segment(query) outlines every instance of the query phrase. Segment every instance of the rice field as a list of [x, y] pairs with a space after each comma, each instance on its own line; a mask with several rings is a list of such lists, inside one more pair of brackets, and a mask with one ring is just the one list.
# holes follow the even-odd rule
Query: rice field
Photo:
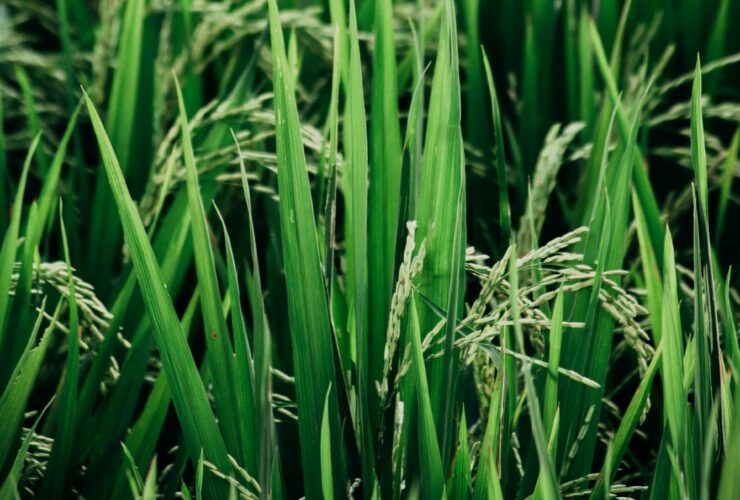
[[720, 0], [2, 0], [0, 15], [0, 499], [341, 499], [734, 499], [740, 495], [740, 283], [738, 273], [740, 106], [740, 1]]

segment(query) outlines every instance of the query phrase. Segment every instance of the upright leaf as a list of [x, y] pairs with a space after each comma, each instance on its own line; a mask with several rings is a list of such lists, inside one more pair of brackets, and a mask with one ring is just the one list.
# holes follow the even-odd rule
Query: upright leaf
[[243, 460], [245, 456], [239, 435], [239, 413], [238, 396], [235, 392], [234, 377], [234, 357], [228, 329], [222, 308], [220, 291], [216, 275], [213, 252], [207, 227], [205, 212], [199, 189], [198, 176], [185, 106], [179, 84], [175, 78], [175, 84], [179, 108], [179, 120], [187, 182], [188, 202], [191, 224], [196, 271], [199, 285], [206, 341], [206, 351], [213, 374], [213, 387], [216, 398], [216, 410], [227, 447], [231, 454], [239, 457]]
[[[342, 174], [347, 208], [345, 222], [347, 238], [346, 247], [348, 286], [347, 295], [353, 302], [350, 317], [355, 317], [353, 325], [357, 357], [358, 374], [356, 387], [358, 402], [356, 413], [359, 424], [360, 450], [364, 482], [368, 487], [373, 481], [374, 448], [373, 439], [374, 431], [370, 416], [370, 393], [374, 385], [371, 378], [370, 359], [377, 358], [380, 353], [372, 349], [377, 341], [372, 344], [366, 322], [367, 306], [366, 302], [368, 254], [368, 156], [365, 105], [362, 81], [362, 71], [354, 0], [350, 0], [349, 32], [350, 42], [349, 88], [345, 112], [345, 138], [346, 160]], [[385, 315], [370, 318], [375, 322], [381, 322]], [[381, 249], [373, 249], [373, 253]]]
[[[0, 467], [6, 462], [24, 415], [27, 403], [39, 372], [50, 339], [60, 315], [63, 303], [60, 299], [52, 318], [52, 322], [45, 330], [38, 345], [33, 347], [44, 316], [40, 313], [35, 324], [25, 351], [21, 357], [0, 397], [0, 419], [3, 423], [3, 431], [0, 435]], [[45, 304], [42, 304], [41, 308], [43, 312]]]
[[259, 453], [259, 466], [258, 479], [262, 489], [263, 498], [269, 498], [273, 466], [273, 460], [276, 454], [275, 432], [272, 409], [271, 340], [266, 317], [253, 217], [250, 189], [242, 153], [238, 142], [234, 136], [239, 156], [242, 187], [247, 210], [250, 249], [252, 264], [252, 278], [249, 290], [249, 297], [252, 311], [253, 323], [255, 406], [258, 413], [258, 430], [260, 438]]
[[699, 58], [697, 57], [692, 88], [691, 107], [691, 152], [697, 186], [699, 193], [699, 200], [702, 206], [704, 214], [708, 214], [708, 195], [707, 172], [707, 164], [701, 101], [702, 97], [702, 91], [701, 68]]
[[687, 430], [686, 399], [683, 383], [683, 338], [678, 300], [678, 292], [673, 244], [670, 232], [666, 230], [664, 257], [664, 304], [661, 324], [663, 329], [661, 336], [664, 349], [662, 368], [665, 412], [671, 436], [672, 447], [680, 456], [685, 446], [685, 434]]
[[[368, 208], [371, 215], [368, 220], [368, 311], [370, 319], [368, 326], [369, 382], [374, 388], [375, 381], [381, 380], [383, 371], [383, 351], [395, 270], [396, 240], [398, 228], [402, 162], [401, 136], [398, 103], [396, 55], [393, 28], [392, 0], [376, 0], [374, 25], [375, 47], [373, 62], [370, 127], [370, 158]], [[377, 412], [377, 402], [376, 391], [370, 390], [370, 406], [371, 416]]]
[[496, 168], [498, 185], [499, 221], [501, 232], [501, 242], [505, 244], [509, 242], [511, 230], [511, 210], [509, 202], [505, 152], [503, 134], [503, 130], [500, 113], [500, 109], [493, 76], [488, 59], [484, 51], [483, 59], [488, 85], [489, 92], [492, 105], [493, 127], [495, 137], [496, 153]]
[[[45, 498], [62, 498], [70, 479], [68, 473], [71, 463], [77, 409], [79, 366], [79, 328], [80, 324], [76, 293], [76, 287], [72, 270], [65, 227], [63, 221], [61, 225], [62, 240], [68, 277], [69, 296], [68, 300], [69, 308], [68, 347], [64, 375], [55, 411], [55, 430], [53, 447], [46, 468], [43, 483], [41, 489], [41, 496]], [[64, 220], [60, 204], [60, 221]]]
[[557, 408], [558, 372], [560, 364], [560, 355], [562, 343], [563, 321], [563, 290], [562, 286], [558, 293], [552, 313], [549, 341], [549, 352], [547, 378], [545, 383], [545, 387], [543, 407], [543, 419], [546, 435], [549, 440], [552, 435], [552, 426]]
[[[124, 234], [130, 249], [134, 268], [161, 357], [164, 371], [167, 377], [177, 415], [183, 428], [183, 434], [191, 459], [195, 463], [200, 452], [204, 450], [206, 458], [221, 470], [229, 470], [226, 448], [220, 433], [205, 390], [170, 297], [165, 287], [157, 261], [136, 207], [129, 193], [115, 153], [91, 99], [85, 93], [85, 102], [92, 121], [105, 169], [123, 227]], [[220, 497], [225, 491], [224, 485], [210, 476], [206, 480], [206, 487], [211, 494]]]
[[[427, 251], [424, 270], [419, 289], [420, 293], [434, 305], [446, 312], [450, 306], [451, 275], [461, 248], [453, 248], [459, 221], [463, 223], [458, 241], [464, 250], [466, 243], [466, 233], [464, 223], [466, 219], [464, 188], [465, 177], [463, 144], [460, 124], [461, 116], [460, 89], [455, 10], [452, 0], [445, 0], [430, 100], [419, 197], [417, 238], [427, 240]], [[442, 407], [446, 384], [443, 360], [433, 360], [430, 364], [431, 399], [438, 431], [442, 429]], [[438, 321], [437, 313], [419, 301], [419, 319], [421, 332], [429, 332]], [[460, 202], [462, 209], [461, 215], [450, 207], [457, 207]], [[447, 451], [443, 449], [443, 455], [447, 457]]]
[[[315, 479], [321, 477], [320, 464], [320, 434], [324, 399], [329, 386], [338, 387], [336, 383], [328, 306], [325, 292], [310, 190], [296, 104], [293, 78], [288, 66], [276, 0], [269, 0], [269, 20], [272, 50], [277, 153], [278, 159], [278, 190], [280, 197], [280, 221], [291, 339], [293, 354], [301, 452], [307, 499], [322, 498], [321, 486]], [[344, 491], [346, 481], [341, 428], [338, 417], [338, 403], [336, 395], [332, 393], [329, 406], [331, 422], [335, 491]]]
[[[132, 140], [136, 126], [135, 119], [136, 113], [142, 48], [143, 30], [146, 12], [145, 0], [132, 0], [125, 3], [125, 10], [122, 21], [117, 56], [117, 67], [112, 81], [105, 125], [110, 134], [110, 139], [114, 149], [119, 156], [119, 163], [125, 177], [130, 177], [130, 159], [133, 148]], [[92, 213], [90, 232], [88, 251], [90, 258], [86, 263], [88, 271], [93, 277], [95, 283], [104, 284], [113, 269], [114, 262], [120, 242], [121, 230], [115, 219], [114, 208], [106, 182], [106, 178], [101, 171], [97, 178]]]
[[419, 458], [421, 473], [421, 490], [424, 498], [446, 498], [445, 489], [444, 473], [431, 404], [429, 387], [421, 344], [419, 321], [416, 306], [412, 303], [408, 324], [411, 347], [411, 361], [417, 396], [419, 412], [418, 438], [419, 448]]
[[[32, 142], [23, 165], [21, 176], [17, 186], [15, 199], [12, 208], [11, 219], [9, 227], [5, 234], [0, 252], [0, 290], [9, 290], [12, 272], [17, 250], [17, 241], [19, 233], [25, 188], [32, 159], [40, 140], [40, 135], [36, 135]], [[9, 341], [3, 337], [7, 331], [8, 317], [12, 296], [8, 293], [0, 293], [0, 347], [4, 347], [3, 342]]]

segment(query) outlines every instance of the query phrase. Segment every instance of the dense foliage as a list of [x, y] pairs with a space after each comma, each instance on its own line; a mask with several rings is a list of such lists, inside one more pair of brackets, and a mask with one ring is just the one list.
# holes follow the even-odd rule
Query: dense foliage
[[732, 20], [740, 19], [740, 3], [732, 0], [458, 0], [3, 0], [0, 11], [0, 498], [452, 498], [734, 498], [740, 485], [740, 302], [736, 245], [740, 133], [740, 37]]

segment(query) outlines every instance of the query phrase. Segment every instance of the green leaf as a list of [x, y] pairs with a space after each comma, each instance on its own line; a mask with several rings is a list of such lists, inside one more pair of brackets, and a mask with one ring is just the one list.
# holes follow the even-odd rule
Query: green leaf
[[[0, 290], [9, 290], [13, 266], [16, 256], [18, 238], [19, 234], [25, 188], [32, 159], [40, 140], [40, 135], [35, 135], [24, 162], [20, 179], [16, 191], [16, 195], [12, 209], [10, 225], [5, 234], [0, 252]], [[6, 331], [7, 333], [8, 317], [12, 296], [7, 293], [0, 293], [0, 346], [4, 346]]]
[[647, 223], [639, 198], [633, 189], [632, 196], [639, 247], [645, 285], [647, 292], [647, 303], [651, 324], [651, 330], [656, 345], [660, 344], [662, 331], [662, 313], [664, 292], [663, 291], [662, 278], [655, 253], [652, 246]]
[[665, 412], [671, 435], [672, 448], [680, 455], [685, 447], [685, 434], [687, 430], [686, 415], [686, 396], [683, 385], [683, 338], [679, 308], [673, 244], [670, 232], [666, 230], [664, 256], [664, 292], [661, 336], [664, 347], [664, 353], [662, 361], [662, 375], [663, 379]]
[[[8, 457], [18, 430], [22, 422], [27, 403], [43, 360], [50, 338], [62, 309], [63, 302], [60, 300], [52, 317], [52, 322], [45, 330], [37, 346], [33, 347], [43, 320], [43, 314], [39, 314], [25, 349], [0, 397], [0, 419], [3, 423], [3, 430], [0, 434], [0, 467], [7, 461]], [[41, 308], [43, 312], [45, 304], [42, 304]]]
[[54, 411], [55, 430], [53, 447], [46, 468], [40, 494], [43, 498], [62, 498], [70, 479], [68, 472], [72, 463], [72, 451], [75, 440], [75, 430], [77, 410], [79, 367], [80, 335], [79, 328], [80, 324], [76, 293], [76, 287], [69, 252], [66, 230], [63, 222], [62, 211], [62, 206], [60, 203], [60, 216], [62, 241], [67, 269], [69, 294], [68, 300], [69, 310], [68, 343], [67, 354], [63, 380], [58, 393], [57, 405]]
[[663, 344], [661, 343], [650, 364], [631, 400], [622, 418], [611, 442], [611, 452], [606, 460], [590, 498], [594, 500], [601, 499], [604, 495], [605, 485], [608, 485], [616, 472], [621, 461], [628, 448], [648, 400], [655, 375], [660, 367], [663, 353]]
[[[363, 479], [368, 488], [374, 479], [374, 431], [370, 415], [370, 391], [373, 387], [370, 360], [383, 354], [373, 349], [377, 341], [372, 344], [366, 318], [367, 311], [368, 223], [368, 153], [364, 94], [362, 82], [362, 70], [354, 0], [350, 0], [349, 22], [350, 48], [349, 85], [345, 113], [345, 124], [344, 128], [346, 159], [342, 173], [346, 205], [345, 218], [347, 272], [347, 294], [351, 305], [350, 318], [354, 318], [353, 328], [356, 346], [357, 364], [357, 406], [356, 411]], [[383, 250], [375, 247], [371, 253]]]
[[[634, 167], [632, 171], [634, 186], [641, 204], [649, 230], [653, 249], [658, 259], [662, 258], [663, 243], [662, 239], [663, 233], [662, 222], [655, 195], [647, 173], [647, 167], [640, 152], [636, 150], [633, 155]], [[632, 128], [623, 108], [618, 105], [619, 95], [611, 67], [607, 61], [600, 37], [592, 20], [590, 26], [591, 41], [594, 49], [597, 65], [606, 84], [606, 89], [612, 105], [616, 107], [616, 123], [622, 141], [628, 142], [632, 134]], [[659, 259], [659, 264], [662, 272], [662, 263]], [[636, 143], [632, 147], [637, 149]]]
[[467, 63], [465, 67], [466, 93], [466, 135], [473, 144], [478, 147], [485, 145], [490, 131], [490, 123], [487, 118], [481, 115], [480, 110], [485, 109], [485, 93], [480, 35], [480, 0], [466, 0], [461, 3], [463, 19], [467, 41], [466, 46], [466, 57]]
[[[577, 436], [587, 410], [593, 405], [595, 418], [591, 419], [579, 447], [571, 469], [572, 477], [579, 477], [590, 470], [596, 443], [596, 435], [602, 404], [602, 399], [611, 353], [614, 330], [614, 319], [600, 306], [598, 296], [602, 272], [622, 268], [626, 250], [626, 233], [629, 225], [630, 191], [634, 182], [639, 195], [636, 178], [633, 174], [635, 167], [635, 155], [639, 152], [636, 145], [642, 107], [644, 100], [644, 93], [633, 107], [629, 132], [618, 153], [611, 158], [604, 176], [604, 195], [597, 197], [591, 211], [589, 235], [583, 247], [584, 261], [595, 267], [597, 274], [590, 293], [577, 294], [575, 317], [585, 321], [586, 329], [567, 336], [563, 352], [563, 365], [595, 381], [602, 388], [595, 391], [568, 383], [561, 406], [564, 435], [572, 439]], [[616, 111], [617, 122], [621, 123], [619, 106]], [[618, 284], [622, 278], [614, 277]], [[563, 445], [569, 448], [570, 442]]]
[[[156, 450], [156, 444], [161, 434], [171, 402], [171, 395], [165, 374], [160, 370], [145, 405], [126, 437], [124, 444], [137, 466], [143, 467], [147, 463], [151, 462]], [[198, 303], [198, 289], [196, 288], [193, 293], [181, 321], [183, 331], [187, 332], [188, 338], [192, 337], [191, 328]], [[117, 499], [128, 498], [126, 484], [126, 478], [119, 468], [116, 481], [112, 490], [111, 498]]]
[[732, 424], [732, 428], [729, 439], [724, 462], [721, 468], [721, 472], [717, 494], [717, 499], [722, 500], [731, 500], [735, 498], [740, 482], [740, 395], [738, 392], [740, 389], [736, 384], [734, 392], [734, 406]]
[[82, 104], [81, 102], [75, 109], [68, 121], [67, 127], [60, 141], [48, 172], [45, 176], [43, 186], [38, 200], [39, 208], [39, 224], [45, 226], [49, 220], [53, 205], [58, 197], [58, 186], [62, 167], [66, 158], [67, 148], [70, 140], [77, 124], [77, 120]]
[[[402, 167], [402, 150], [398, 100], [396, 54], [393, 33], [393, 12], [391, 0], [375, 0], [375, 21], [374, 25], [375, 45], [372, 66], [370, 133], [370, 159], [368, 205], [370, 216], [368, 220], [368, 312], [369, 316], [368, 381], [372, 387], [383, 377], [383, 353], [394, 282], [397, 232], [398, 233]], [[377, 392], [371, 389], [369, 405], [371, 418], [378, 413]]]
[[545, 389], [543, 405], [543, 420], [545, 428], [545, 432], [548, 439], [552, 439], [553, 431], [553, 424], [557, 408], [558, 374], [558, 370], [560, 366], [560, 355], [562, 342], [563, 324], [563, 291], [562, 286], [558, 292], [552, 314], [549, 341], [549, 352], [547, 378], [545, 384]]
[[53, 398], [43, 409], [38, 415], [28, 433], [24, 439], [12, 465], [5, 479], [0, 487], [0, 500], [8, 500], [15, 499], [20, 497], [17, 487], [22, 473], [28, 451], [38, 425], [53, 401]]
[[334, 500], [333, 488], [331, 450], [331, 433], [329, 423], [329, 399], [331, 387], [328, 388], [324, 406], [324, 411], [322, 419], [321, 434], [321, 447], [320, 451], [321, 465], [321, 485], [324, 500]]
[[468, 429], [464, 407], [461, 412], [456, 449], [454, 454], [453, 471], [447, 485], [447, 489], [452, 500], [466, 500], [471, 498], [471, 473], [470, 452], [468, 446]]
[[450, 254], [453, 260], [450, 271], [450, 285], [446, 313], [442, 376], [444, 383], [438, 421], [438, 433], [441, 437], [441, 445], [443, 463], [448, 464], [450, 458], [454, 429], [454, 419], [457, 411], [453, 408], [456, 402], [459, 357], [455, 345], [457, 327], [458, 301], [462, 302], [464, 287], [462, 281], [462, 274], [464, 266], [464, 247], [461, 242], [464, 225], [463, 215], [464, 209], [463, 202], [464, 198], [463, 190], [461, 186], [456, 205], [456, 220], [454, 237]]
[[493, 127], [494, 131], [496, 148], [496, 165], [499, 199], [499, 222], [501, 230], [501, 240], [505, 245], [510, 240], [511, 228], [511, 211], [508, 194], [508, 186], [503, 131], [500, 113], [500, 109], [493, 77], [488, 58], [483, 51], [483, 61], [485, 69], [490, 97], [492, 105]]
[[419, 457], [421, 472], [421, 489], [423, 498], [446, 498], [444, 474], [437, 434], [435, 427], [427, 376], [421, 344], [419, 320], [416, 305], [412, 302], [408, 328], [411, 346], [412, 366], [411, 368], [415, 382], [419, 414], [418, 438], [419, 446]]
[[497, 464], [499, 463], [499, 451], [503, 440], [502, 436], [504, 415], [504, 394], [505, 372], [503, 360], [499, 365], [494, 383], [489, 406], [489, 411], [480, 453], [478, 469], [472, 500], [494, 499], [498, 500], [503, 499]]
[[[523, 371], [526, 393], [526, 398], [533, 438], [539, 463], [540, 475], [539, 484], [541, 488], [541, 497], [547, 500], [559, 498], [560, 494], [554, 467], [548, 451], [547, 441], [537, 394], [531, 372], [531, 363], [525, 360], [523, 366]], [[514, 328], [516, 342], [518, 353], [525, 356], [524, 339], [520, 319], [518, 293], [518, 270], [516, 266], [516, 259], [511, 258], [509, 262], [509, 273], [510, 287], [509, 294], [511, 306], [511, 315]], [[511, 253], [516, 256], [516, 245]]]
[[156, 455], [152, 461], [145, 480], [142, 491], [142, 500], [155, 500], [157, 496], [156, 486], [158, 477], [157, 474], [157, 466]]
[[[428, 298], [431, 303], [445, 311], [456, 304], [449, 304], [453, 268], [466, 245], [466, 227], [459, 228], [458, 221], [466, 221], [465, 180], [463, 143], [460, 125], [461, 113], [459, 71], [457, 47], [457, 34], [454, 4], [449, 0], [445, 0], [444, 15], [441, 21], [440, 35], [429, 106], [419, 198], [417, 240], [427, 239], [427, 252], [419, 288], [420, 296]], [[430, 364], [430, 381], [432, 406], [443, 446], [448, 443], [449, 435], [442, 418], [445, 396], [444, 391], [447, 386], [445, 360], [433, 360]], [[421, 331], [429, 332], [438, 321], [436, 312], [422, 305], [420, 300], [418, 310]], [[458, 248], [454, 247], [457, 230], [461, 230]], [[462, 206], [462, 213], [449, 208]], [[442, 452], [444, 457], [449, 456], [449, 449]], [[462, 305], [462, 298], [458, 297], [457, 305]], [[451, 314], [459, 314], [454, 309]]]
[[253, 214], [249, 183], [240, 146], [232, 132], [239, 156], [242, 187], [247, 210], [250, 249], [252, 262], [251, 284], [249, 296], [253, 320], [254, 364], [254, 388], [258, 427], [260, 438], [258, 480], [264, 495], [269, 497], [272, 476], [273, 460], [277, 452], [277, 447], [272, 409], [271, 341], [264, 304], [256, 239], [253, 220]]
[[[320, 476], [320, 432], [325, 395], [330, 385], [336, 387], [330, 320], [318, 248], [311, 196], [295, 99], [295, 89], [292, 75], [289, 71], [276, 1], [269, 0], [269, 19], [272, 50], [277, 153], [278, 159], [278, 185], [281, 234], [287, 293], [288, 315], [294, 364], [296, 391], [299, 417], [298, 421], [306, 496], [310, 500], [321, 497], [320, 484], [314, 479]], [[346, 479], [342, 434], [339, 421], [337, 396], [332, 395], [329, 404], [331, 421], [335, 491], [344, 491]]]
[[[141, 65], [143, 32], [146, 13], [145, 0], [132, 0], [125, 3], [125, 9], [120, 30], [116, 60], [116, 70], [113, 75], [107, 109], [105, 125], [110, 134], [110, 141], [118, 155], [120, 167], [124, 177], [130, 177], [130, 166], [136, 127], [142, 126], [136, 119], [136, 113]], [[99, 171], [95, 187], [90, 234], [96, 236], [90, 238], [88, 249], [89, 259], [86, 263], [90, 274], [95, 277], [97, 283], [104, 284], [112, 271], [120, 240], [121, 231], [114, 212], [114, 207], [106, 181], [106, 177]]]
[[179, 84], [175, 78], [175, 83], [179, 108], [179, 119], [187, 183], [188, 202], [194, 251], [196, 272], [199, 284], [206, 343], [206, 351], [213, 374], [213, 382], [218, 420], [228, 449], [232, 455], [239, 456], [243, 461], [245, 457], [239, 430], [239, 405], [234, 383], [234, 358], [228, 329], [222, 308], [221, 297], [215, 269], [214, 258], [208, 231], [205, 212], [198, 182], [198, 176], [185, 106]]
[[[197, 461], [197, 453], [204, 449], [207, 459], [222, 470], [228, 470], [229, 465], [225, 445], [220, 434], [203, 385], [171, 300], [165, 286], [157, 261], [136, 207], [129, 193], [115, 153], [91, 99], [85, 93], [85, 102], [91, 118], [106, 172], [123, 227], [125, 237], [130, 249], [134, 268], [157, 345], [160, 351], [163, 366], [171, 391], [176, 412], [183, 429], [183, 434], [192, 460]], [[217, 496], [225, 491], [224, 485], [209, 477], [206, 481], [208, 491]]]
[[238, 405], [238, 418], [235, 423], [240, 434], [240, 439], [245, 469], [252, 474], [258, 473], [258, 460], [261, 443], [255, 443], [255, 437], [259, 428], [255, 404], [254, 369], [253, 359], [247, 336], [246, 324], [241, 307], [241, 297], [235, 259], [231, 240], [224, 220], [220, 212], [214, 205], [222, 224], [227, 261], [227, 268], [230, 316], [235, 350], [234, 371], [234, 388]]
[[701, 68], [699, 58], [697, 56], [692, 89], [691, 106], [691, 152], [697, 186], [699, 193], [699, 197], [704, 213], [708, 215], [708, 195], [707, 172], [707, 164], [701, 103], [702, 93]]

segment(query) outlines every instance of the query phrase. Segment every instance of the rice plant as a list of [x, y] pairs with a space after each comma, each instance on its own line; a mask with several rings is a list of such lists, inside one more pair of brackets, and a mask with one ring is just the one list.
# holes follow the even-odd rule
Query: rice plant
[[740, 489], [740, 300], [736, 245], [740, 135], [740, 40], [731, 20], [740, 18], [740, 3], [729, 0], [624, 1], [549, 0], [6, 0], [0, 4], [0, 464], [0, 498], [386, 499], [736, 498]]

